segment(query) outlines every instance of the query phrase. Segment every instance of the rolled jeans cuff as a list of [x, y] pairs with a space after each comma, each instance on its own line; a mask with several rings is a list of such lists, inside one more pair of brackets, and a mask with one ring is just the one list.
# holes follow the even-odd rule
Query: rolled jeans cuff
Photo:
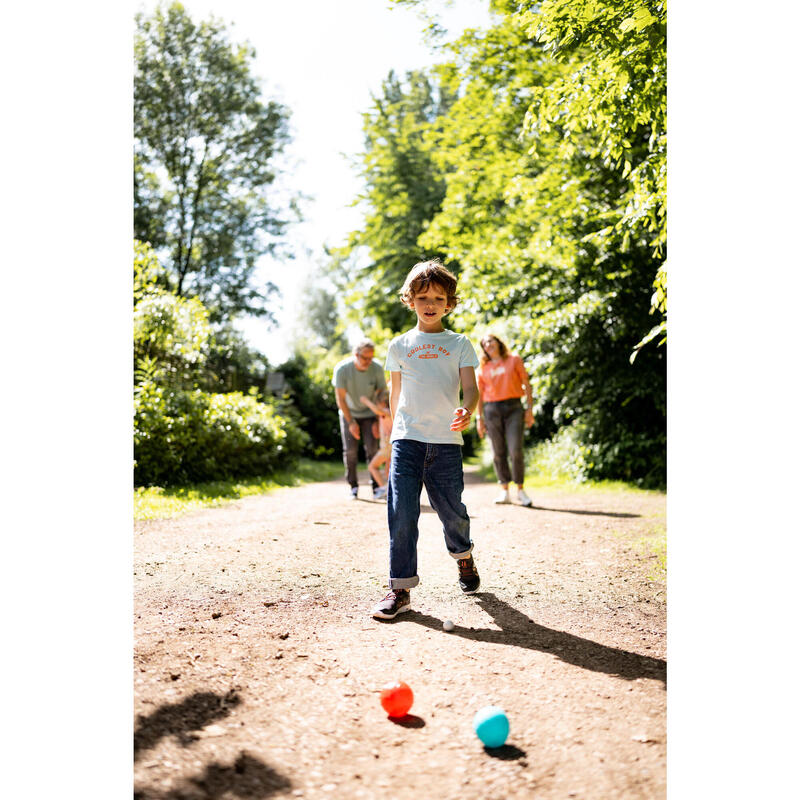
[[391, 589], [409, 589], [413, 588], [419, 584], [420, 580], [418, 576], [414, 576], [409, 578], [389, 578], [389, 584]]
[[471, 545], [469, 549], [462, 553], [450, 553], [451, 557], [457, 560], [466, 558], [470, 556], [473, 550], [474, 546], [475, 545]]

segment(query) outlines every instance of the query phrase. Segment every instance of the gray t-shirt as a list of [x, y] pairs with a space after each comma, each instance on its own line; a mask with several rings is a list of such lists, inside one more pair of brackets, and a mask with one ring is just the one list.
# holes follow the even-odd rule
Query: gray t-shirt
[[392, 340], [389, 346], [385, 366], [386, 370], [401, 373], [401, 391], [393, 423], [392, 440], [409, 439], [428, 443], [463, 444], [463, 438], [460, 432], [450, 430], [454, 409], [459, 408], [460, 367], [478, 367], [479, 362], [473, 346], [465, 335], [446, 330], [439, 333], [424, 333], [415, 328]]
[[334, 369], [332, 383], [335, 388], [342, 388], [346, 390], [346, 402], [353, 418], [365, 418], [375, 416], [373, 411], [358, 400], [363, 394], [375, 402], [377, 389], [387, 389], [383, 368], [373, 360], [364, 372], [357, 369], [353, 357], [348, 357], [337, 364]]

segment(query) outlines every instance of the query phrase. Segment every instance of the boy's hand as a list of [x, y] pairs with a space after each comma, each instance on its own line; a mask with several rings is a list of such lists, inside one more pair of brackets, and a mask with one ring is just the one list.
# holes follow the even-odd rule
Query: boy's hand
[[349, 423], [348, 427], [350, 432], [355, 439], [359, 441], [361, 437], [360, 434], [360, 428], [358, 423], [354, 420]]
[[481, 418], [479, 418], [476, 424], [477, 431], [480, 438], [484, 437], [486, 430], [485, 421]]
[[471, 413], [466, 407], [460, 407], [454, 410], [454, 416], [450, 426], [450, 431], [461, 431], [465, 429], [469, 426], [471, 419]]

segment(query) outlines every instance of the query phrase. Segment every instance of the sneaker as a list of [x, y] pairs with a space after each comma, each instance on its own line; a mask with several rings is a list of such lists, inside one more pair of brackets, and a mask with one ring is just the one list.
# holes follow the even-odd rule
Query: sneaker
[[508, 490], [504, 490], [495, 498], [494, 503], [497, 504], [506, 504], [510, 503], [509, 493]]
[[391, 590], [382, 601], [374, 607], [371, 613], [373, 618], [382, 619], [392, 619], [400, 613], [410, 610], [410, 591], [406, 589]]
[[462, 591], [466, 594], [476, 593], [480, 585], [480, 578], [472, 555], [463, 559], [458, 559], [459, 579], [459, 585]]
[[350, 492], [350, 499], [353, 500], [357, 500], [358, 498], [358, 488], [356, 485], [355, 487], [351, 487]]
[[532, 506], [532, 501], [522, 488], [520, 488], [517, 493], [517, 497], [520, 504], [526, 507]]
[[387, 486], [382, 486], [380, 487], [376, 487], [373, 491], [373, 498], [379, 500], [383, 500], [387, 498], [388, 489]]

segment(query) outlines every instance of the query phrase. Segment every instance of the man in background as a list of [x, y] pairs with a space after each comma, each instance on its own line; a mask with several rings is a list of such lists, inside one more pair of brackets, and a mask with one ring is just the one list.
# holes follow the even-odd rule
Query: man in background
[[[375, 348], [374, 343], [369, 340], [363, 340], [354, 347], [353, 355], [339, 362], [334, 368], [332, 381], [335, 391], [340, 423], [346, 479], [350, 487], [350, 498], [355, 500], [358, 496], [358, 481], [357, 472], [359, 441], [363, 443], [366, 463], [370, 462], [378, 449], [378, 421], [374, 412], [360, 401], [360, 397], [376, 398], [379, 391], [387, 389], [383, 368], [373, 361]], [[373, 497], [378, 486], [373, 477], [372, 481]]]

